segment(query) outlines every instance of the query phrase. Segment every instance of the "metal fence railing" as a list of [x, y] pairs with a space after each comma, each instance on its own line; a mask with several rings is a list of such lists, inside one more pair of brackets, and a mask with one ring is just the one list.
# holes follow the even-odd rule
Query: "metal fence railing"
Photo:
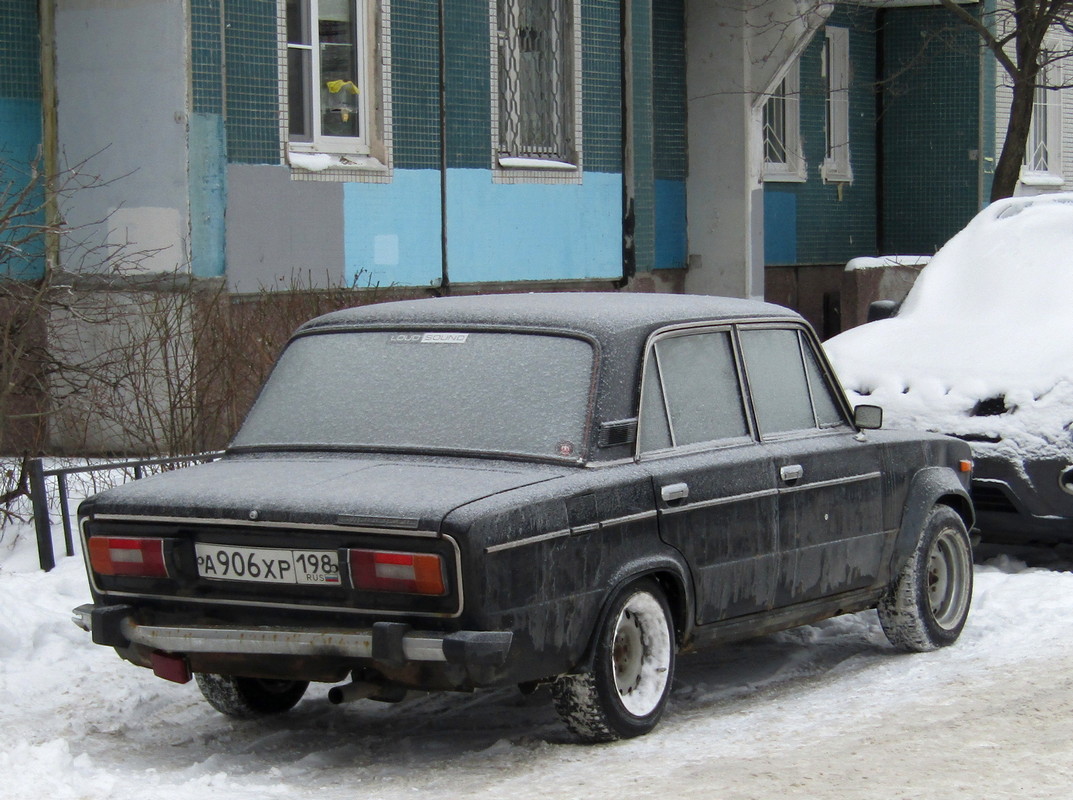
[[218, 451], [196, 455], [160, 458], [134, 459], [81, 466], [46, 469], [44, 459], [32, 459], [29, 463], [29, 488], [32, 507], [32, 517], [36, 535], [41, 570], [49, 571], [55, 567], [55, 553], [48, 498], [48, 480], [56, 480], [57, 496], [62, 522], [65, 554], [69, 557], [74, 555], [73, 531], [70, 511], [68, 478], [73, 475], [113, 471], [128, 474], [135, 480], [142, 479], [147, 469], [170, 467], [177, 465], [190, 465], [214, 460], [223, 454]]

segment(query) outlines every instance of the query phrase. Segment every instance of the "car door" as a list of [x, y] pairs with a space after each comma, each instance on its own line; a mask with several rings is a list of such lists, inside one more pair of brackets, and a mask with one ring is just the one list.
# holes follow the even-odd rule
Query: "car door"
[[847, 419], [847, 408], [836, 393], [835, 384], [811, 336], [801, 327], [744, 326], [738, 331], [751, 400], [762, 445], [772, 460], [778, 489], [778, 547], [780, 554], [774, 602], [776, 608], [871, 586], [877, 579], [890, 539], [883, 531], [883, 483], [878, 448], [867, 441]]
[[649, 349], [643, 378], [639, 430], [640, 462], [648, 467], [654, 486], [661, 538], [684, 554], [692, 572], [696, 599], [696, 623], [703, 624], [766, 610], [772, 602], [778, 568], [776, 513], [777, 495], [772, 464], [755, 440], [741, 389], [740, 370], [730, 328], [675, 331], [659, 337]]

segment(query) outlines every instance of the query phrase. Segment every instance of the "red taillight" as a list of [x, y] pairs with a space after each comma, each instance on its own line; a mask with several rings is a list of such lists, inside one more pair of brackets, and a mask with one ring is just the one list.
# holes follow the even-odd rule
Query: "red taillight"
[[446, 595], [446, 584], [442, 559], [438, 555], [387, 551], [353, 549], [348, 551], [352, 583], [357, 590], [378, 591], [440, 596]]
[[140, 538], [92, 537], [88, 542], [90, 562], [93, 571], [101, 575], [112, 576], [168, 577], [167, 567], [164, 561], [163, 548], [163, 539]]

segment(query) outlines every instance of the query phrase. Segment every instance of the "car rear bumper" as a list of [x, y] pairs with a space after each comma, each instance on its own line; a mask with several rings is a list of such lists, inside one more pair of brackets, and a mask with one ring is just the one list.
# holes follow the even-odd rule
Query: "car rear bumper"
[[135, 646], [151, 651], [175, 654], [229, 654], [245, 656], [293, 656], [347, 660], [369, 660], [396, 667], [418, 662], [439, 662], [473, 668], [499, 667], [506, 662], [514, 638], [511, 631], [471, 631], [441, 632], [413, 630], [408, 624], [397, 622], [378, 622], [366, 629], [291, 629], [280, 627], [243, 627], [231, 625], [147, 625], [135, 621], [133, 608], [125, 605], [99, 606], [87, 604], [74, 609], [74, 623], [92, 634], [94, 643], [120, 648]]

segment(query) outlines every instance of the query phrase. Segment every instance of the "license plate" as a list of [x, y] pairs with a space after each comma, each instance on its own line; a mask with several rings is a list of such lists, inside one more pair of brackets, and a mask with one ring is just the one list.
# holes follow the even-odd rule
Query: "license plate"
[[268, 548], [245, 548], [206, 543], [195, 543], [198, 575], [205, 579], [251, 582], [314, 585], [340, 585], [340, 574], [337, 552], [329, 550], [315, 550]]

